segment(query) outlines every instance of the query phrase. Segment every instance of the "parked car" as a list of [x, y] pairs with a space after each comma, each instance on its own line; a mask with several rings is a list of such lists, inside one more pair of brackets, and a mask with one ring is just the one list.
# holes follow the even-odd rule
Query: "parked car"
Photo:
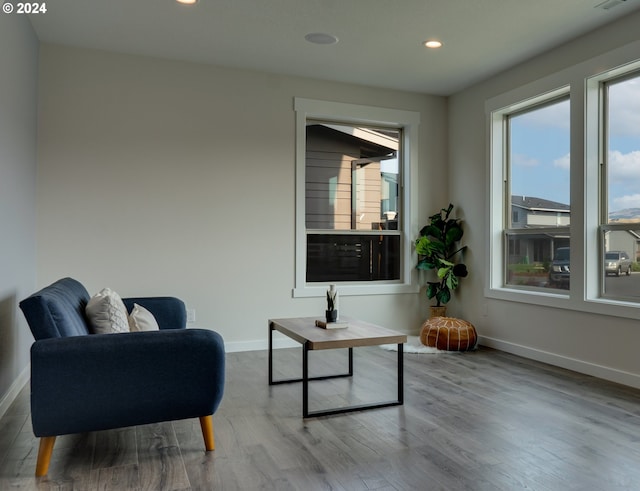
[[631, 273], [631, 265], [632, 261], [627, 253], [623, 251], [609, 251], [605, 253], [604, 263], [605, 271], [605, 275], [610, 274], [614, 274], [619, 277], [624, 272], [628, 277]]
[[552, 287], [569, 289], [570, 280], [570, 247], [559, 247], [555, 252], [549, 271], [549, 286]]

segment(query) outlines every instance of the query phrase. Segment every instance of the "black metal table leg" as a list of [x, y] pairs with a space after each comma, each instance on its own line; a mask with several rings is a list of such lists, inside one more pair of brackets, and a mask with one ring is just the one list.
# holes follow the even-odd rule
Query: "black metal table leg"
[[273, 339], [272, 341], [274, 327], [273, 329], [273, 323], [269, 323], [269, 328], [268, 351], [268, 381], [269, 385], [273, 385], [273, 358], [272, 360], [273, 354], [272, 352], [273, 348]]
[[302, 378], [297, 378], [277, 380], [273, 380], [273, 331], [276, 330], [273, 323], [269, 323], [269, 329], [268, 352], [268, 373], [269, 385], [273, 385], [296, 382], [302, 382], [303, 418], [323, 416], [346, 413], [355, 411], [401, 405], [404, 403], [403, 345], [403, 343], [398, 343], [397, 368], [397, 400], [393, 401], [376, 402], [358, 405], [313, 411], [309, 411], [309, 381], [322, 380], [344, 377], [350, 377], [354, 375], [354, 362], [353, 347], [348, 347], [348, 372], [346, 373], [313, 377], [309, 377], [309, 355], [310, 347], [307, 341], [302, 346]]
[[397, 373], [398, 393], [398, 401], [399, 405], [402, 405], [404, 401], [404, 396], [403, 398], [404, 393], [403, 368], [403, 344], [398, 343], [397, 349], [398, 347], [397, 369], [398, 375]]
[[[302, 382], [305, 378], [295, 378], [276, 380], [273, 379], [273, 356], [272, 335], [273, 331], [271, 328], [269, 335], [268, 366], [269, 385], [275, 385], [298, 382]], [[307, 375], [307, 380], [309, 381], [324, 380], [336, 378], [350, 377], [353, 376], [353, 355], [352, 348], [349, 348], [349, 367], [347, 373], [343, 373], [310, 377]], [[309, 349], [307, 349], [307, 359], [308, 357], [308, 353]], [[304, 371], [304, 361], [303, 363], [303, 373]]]
[[353, 376], [354, 371], [353, 368], [353, 349], [351, 346], [348, 350], [349, 358], [349, 376]]
[[308, 417], [308, 384], [309, 380], [308, 373], [308, 346], [306, 342], [303, 346], [303, 351], [302, 355], [303, 359], [302, 361], [303, 377], [302, 376], [303, 392], [302, 396], [303, 400], [303, 418]]
[[[403, 343], [398, 343], [397, 368], [397, 381], [398, 385], [397, 390], [398, 399], [393, 401], [376, 402], [330, 409], [313, 411], [309, 411], [308, 406], [308, 379], [305, 389], [303, 386], [303, 418], [333, 415], [340, 414], [362, 410], [379, 408], [403, 405], [404, 400], [403, 379]], [[353, 374], [353, 357], [352, 348], [349, 348], [349, 369], [351, 374]]]

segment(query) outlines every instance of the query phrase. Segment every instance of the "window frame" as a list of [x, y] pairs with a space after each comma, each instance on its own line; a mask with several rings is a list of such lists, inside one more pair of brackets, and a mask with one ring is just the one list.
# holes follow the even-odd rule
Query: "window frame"
[[509, 270], [509, 254], [508, 243], [511, 238], [521, 239], [545, 234], [549, 235], [566, 234], [571, 238], [570, 226], [519, 228], [513, 226], [513, 205], [512, 198], [513, 194], [511, 180], [513, 172], [513, 166], [511, 160], [511, 121], [514, 117], [541, 109], [563, 101], [570, 101], [570, 94], [569, 87], [563, 87], [542, 95], [526, 103], [518, 104], [515, 110], [511, 105], [499, 111], [504, 128], [502, 132], [504, 141], [502, 145], [505, 149], [502, 156], [504, 160], [503, 165], [504, 197], [503, 195], [504, 217], [503, 231], [504, 235], [503, 252], [504, 263], [503, 278], [503, 285], [512, 288], [537, 291], [556, 291], [556, 288], [519, 285], [508, 282]]
[[627, 302], [640, 305], [640, 301], [607, 293], [605, 288], [606, 272], [604, 263], [606, 236], [608, 232], [624, 232], [630, 229], [640, 229], [640, 222], [634, 228], [626, 224], [619, 224], [609, 223], [609, 208], [608, 204], [609, 190], [609, 119], [609, 109], [608, 86], [613, 83], [622, 82], [634, 78], [640, 79], [640, 59], [635, 62], [603, 73], [590, 78], [587, 83], [592, 88], [591, 93], [593, 104], [597, 104], [598, 112], [598, 126], [596, 130], [592, 121], [587, 121], [587, 127], [594, 136], [597, 130], [599, 179], [599, 204], [598, 243], [599, 247], [598, 260], [598, 294], [599, 298], [606, 300]]
[[[509, 118], [550, 104], [556, 101], [570, 97], [570, 86], [565, 85], [550, 89], [488, 110], [489, 116], [488, 128], [489, 134], [489, 212], [490, 222], [489, 229], [490, 255], [488, 276], [489, 284], [487, 290], [519, 291], [542, 295], [553, 294], [567, 295], [554, 289], [526, 286], [520, 286], [507, 283], [508, 267], [507, 249], [509, 237], [519, 237], [527, 235], [538, 235], [552, 229], [540, 227], [529, 229], [512, 229], [512, 218], [509, 152]], [[554, 227], [551, 231], [556, 232], [560, 230]]]
[[[415, 220], [417, 205], [417, 188], [418, 148], [420, 116], [418, 112], [295, 97], [294, 106], [296, 122], [296, 204], [295, 251], [295, 281], [292, 293], [293, 297], [320, 297], [325, 295], [328, 283], [310, 283], [306, 282], [307, 241], [305, 204], [306, 140], [306, 129], [307, 121], [323, 121], [347, 124], [401, 129], [403, 150], [399, 164], [401, 202], [400, 227], [401, 253], [400, 264], [401, 276], [399, 280], [367, 282], [339, 282], [341, 295], [393, 294], [398, 293], [418, 293], [419, 287], [415, 270], [415, 254], [412, 247], [413, 241], [411, 232], [418, 229]], [[340, 233], [348, 231], [337, 230], [333, 233]]]

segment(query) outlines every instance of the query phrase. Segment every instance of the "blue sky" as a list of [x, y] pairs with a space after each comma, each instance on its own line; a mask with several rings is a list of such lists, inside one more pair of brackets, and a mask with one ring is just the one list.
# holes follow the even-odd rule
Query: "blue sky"
[[[569, 100], [513, 117], [511, 127], [511, 176], [512, 194], [539, 197], [569, 205]], [[632, 79], [612, 85], [609, 93], [610, 103], [609, 163], [609, 211], [640, 207], [640, 76]]]

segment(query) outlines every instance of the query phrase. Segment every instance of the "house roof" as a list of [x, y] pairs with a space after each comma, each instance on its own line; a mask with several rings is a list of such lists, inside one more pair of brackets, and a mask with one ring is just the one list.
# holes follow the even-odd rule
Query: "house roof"
[[533, 211], [543, 211], [564, 212], [569, 213], [571, 209], [569, 205], [537, 197], [533, 197], [517, 195], [512, 195], [511, 200], [511, 205]]
[[362, 128], [340, 125], [314, 123], [307, 125], [307, 131], [320, 135], [322, 134], [339, 135], [343, 138], [352, 141], [360, 147], [361, 155], [361, 159], [382, 160], [395, 157], [398, 149], [398, 139], [389, 137], [376, 131]]

